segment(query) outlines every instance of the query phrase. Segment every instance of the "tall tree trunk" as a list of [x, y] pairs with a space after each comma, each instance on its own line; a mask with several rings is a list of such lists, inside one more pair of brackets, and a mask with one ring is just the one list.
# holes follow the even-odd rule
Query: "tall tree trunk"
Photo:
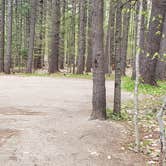
[[111, 26], [112, 17], [113, 3], [111, 0], [110, 2], [109, 16], [108, 23], [107, 34], [106, 39], [106, 43], [104, 57], [105, 64], [104, 62], [105, 73], [109, 73], [110, 65], [110, 60], [111, 62], [110, 55], [111, 51], [110, 48], [111, 50], [110, 45], [111, 39], [110, 41]]
[[60, 0], [52, 0], [52, 29], [51, 38], [52, 36], [51, 43], [51, 52], [49, 58], [49, 73], [54, 73], [59, 71], [58, 68], [59, 49], [60, 41], [59, 37], [60, 33]]
[[26, 72], [28, 73], [32, 73], [33, 57], [34, 46], [35, 32], [36, 15], [37, 3], [37, 1], [31, 0], [31, 9], [30, 24], [30, 36], [29, 41], [28, 56], [27, 67]]
[[142, 2], [143, 8], [143, 13], [145, 14], [142, 14], [141, 25], [140, 40], [140, 48], [141, 50], [139, 58], [139, 64], [140, 62], [139, 66], [140, 72], [141, 74], [144, 69], [144, 66], [141, 64], [145, 63], [142, 61], [144, 60], [146, 45], [145, 47], [146, 41], [146, 37], [147, 21], [147, 17], [146, 19], [147, 15], [146, 17], [147, 9], [147, 0], [145, 0]]
[[136, 50], [135, 65], [136, 75], [135, 82], [134, 99], [134, 104], [135, 108], [134, 115], [134, 120], [135, 136], [135, 150], [138, 152], [140, 148], [140, 140], [139, 135], [138, 118], [138, 112], [139, 114], [138, 109], [139, 109], [138, 106], [138, 93], [139, 77], [139, 69], [140, 65], [139, 61], [141, 43], [141, 26], [142, 20], [143, 4], [143, 0], [140, 0], [136, 3], [139, 3], [139, 9], [137, 26], [137, 30], [136, 45]]
[[110, 69], [113, 69], [114, 71], [115, 59], [115, 15], [116, 9], [115, 8], [116, 2], [112, 3], [113, 8], [112, 6], [111, 18], [110, 33], [110, 40], [109, 38], [110, 42], [109, 41], [110, 45], [110, 47], [109, 45], [110, 49]]
[[78, 55], [78, 61], [77, 70], [77, 74], [83, 74], [84, 70], [85, 63], [85, 59], [86, 43], [86, 22], [87, 18], [86, 20], [87, 15], [86, 17], [87, 13], [87, 1], [85, 0], [80, 0], [80, 16], [79, 20], [80, 19], [79, 31], [79, 35], [78, 48], [79, 46]]
[[[25, 21], [25, 37], [24, 44], [27, 49], [29, 48], [29, 44], [30, 34], [30, 9], [28, 9], [26, 14]], [[29, 1], [26, 3], [31, 3]]]
[[61, 17], [62, 17], [61, 21], [62, 19], [61, 26], [61, 41], [60, 39], [61, 43], [61, 47], [60, 51], [59, 64], [60, 69], [64, 69], [65, 52], [65, 31], [66, 33], [65, 27], [66, 23], [65, 18], [66, 20], [66, 13], [65, 15], [66, 9], [66, 1], [68, 0], [62, 0], [61, 2], [62, 6], [62, 10], [61, 14], [62, 12]]
[[104, 62], [103, 38], [104, 37], [103, 26], [103, 8], [104, 4], [103, 0], [94, 0], [92, 1], [93, 11], [92, 23], [93, 37], [92, 47], [93, 59], [93, 110], [91, 116], [92, 119], [99, 119], [103, 120], [106, 119], [106, 96], [105, 81]]
[[123, 32], [122, 45], [121, 60], [122, 75], [125, 76], [126, 74], [126, 66], [127, 58], [128, 42], [129, 29], [130, 17], [130, 9], [131, 7], [129, 2], [125, 7], [125, 11], [122, 13], [124, 13], [123, 18], [123, 30], [122, 34]]
[[7, 29], [7, 35], [8, 33], [7, 38], [7, 46], [6, 50], [5, 63], [4, 70], [6, 74], [10, 74], [11, 62], [12, 45], [12, 8], [13, 2], [12, 0], [8, 0], [8, 14], [7, 18], [8, 16]]
[[5, 0], [1, 0], [0, 3], [0, 72], [3, 72], [4, 70], [4, 44], [5, 46], [4, 40], [5, 30], [4, 32], [5, 18]]
[[88, 37], [87, 42], [88, 42], [87, 49], [87, 53], [86, 68], [86, 72], [91, 72], [92, 64], [92, 2], [93, 1], [89, 0], [88, 13], [88, 34], [87, 39]]
[[161, 38], [162, 34], [163, 23], [165, 11], [165, 6], [161, 4], [161, 0], [155, 1], [157, 0], [152, 0], [152, 5], [151, 18], [148, 35], [147, 38], [146, 50], [147, 54], [144, 57], [142, 66], [144, 70], [142, 72], [141, 70], [141, 75], [142, 79], [145, 84], [156, 85], [157, 85], [156, 79], [155, 76], [157, 61], [159, 55], [160, 45]]
[[132, 67], [132, 79], [135, 80], [136, 76], [136, 70], [135, 66], [136, 66], [135, 62], [136, 58], [135, 59], [136, 53], [136, 44], [137, 30], [138, 17], [139, 11], [139, 3], [136, 3], [135, 8], [135, 12], [133, 14], [133, 20], [131, 20], [135, 22], [132, 22], [133, 26], [132, 37], [132, 60], [133, 58]]
[[76, 12], [76, 4], [75, 0], [72, 0], [72, 17], [71, 22], [72, 20], [71, 31], [71, 62], [73, 69], [73, 75], [75, 72], [75, 26], [76, 22], [75, 18]]
[[39, 31], [36, 36], [36, 44], [37, 52], [34, 57], [34, 69], [41, 69], [43, 67], [42, 64], [43, 62], [42, 61], [44, 57], [42, 56], [44, 56], [43, 53], [43, 43], [44, 35], [43, 31], [44, 15], [44, 4], [43, 0], [39, 0], [38, 5], [39, 6], [38, 11], [37, 17], [39, 21], [38, 25], [36, 29], [37, 29], [38, 27]]
[[162, 37], [160, 45], [160, 49], [159, 54], [160, 56], [157, 63], [156, 70], [156, 79], [162, 80], [166, 80], [166, 13], [165, 11], [165, 16], [163, 28]]
[[122, 21], [122, 2], [120, 1], [118, 1], [116, 15], [116, 24], [115, 41], [115, 85], [114, 89], [115, 87], [114, 94], [114, 110], [113, 110], [115, 114], [120, 114], [121, 110], [121, 37]]

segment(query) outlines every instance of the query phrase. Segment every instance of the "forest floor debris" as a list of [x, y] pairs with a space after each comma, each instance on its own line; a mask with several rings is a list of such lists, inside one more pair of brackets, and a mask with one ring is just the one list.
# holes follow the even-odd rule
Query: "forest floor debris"
[[[145, 155], [148, 161], [147, 163], [150, 165], [154, 166], [159, 165], [160, 153], [160, 137], [159, 128], [156, 116], [157, 112], [160, 110], [162, 103], [162, 97], [157, 95], [158, 96], [152, 95], [145, 95], [143, 99], [140, 98], [139, 105], [139, 111], [140, 109], [139, 116], [140, 134], [141, 142], [141, 153]], [[131, 128], [133, 124], [132, 123], [132, 111], [134, 108], [133, 102], [131, 99], [124, 104], [124, 108], [126, 112], [127, 111], [130, 115], [130, 120], [128, 117], [128, 121], [125, 121], [129, 124], [129, 128]], [[133, 150], [134, 137], [133, 136], [133, 130], [130, 130], [131, 134], [131, 136], [128, 144], [128, 148], [131, 150]], [[166, 116], [164, 116], [164, 119], [166, 119]], [[131, 110], [129, 111], [126, 110]]]

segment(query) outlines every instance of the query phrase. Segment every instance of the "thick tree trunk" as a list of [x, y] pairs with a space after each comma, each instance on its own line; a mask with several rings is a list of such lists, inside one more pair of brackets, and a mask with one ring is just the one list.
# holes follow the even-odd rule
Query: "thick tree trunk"
[[5, 45], [4, 41], [4, 37], [5, 33], [4, 29], [5, 21], [5, 0], [1, 0], [0, 3], [0, 72], [3, 72], [4, 70], [4, 43]]
[[85, 63], [85, 59], [86, 43], [86, 22], [87, 18], [86, 20], [87, 15], [86, 17], [87, 13], [87, 2], [84, 0], [80, 0], [80, 16], [79, 20], [80, 18], [79, 33], [78, 48], [79, 49], [78, 52], [78, 59], [77, 70], [77, 74], [83, 74], [84, 70]]
[[38, 26], [37, 26], [39, 30], [38, 34], [36, 36], [36, 42], [37, 52], [35, 56], [34, 57], [34, 69], [41, 69], [43, 66], [42, 67], [44, 55], [43, 54], [43, 43], [44, 35], [43, 31], [44, 15], [44, 4], [43, 0], [40, 0], [38, 3], [39, 9], [38, 7], [38, 12], [37, 17], [39, 21]]
[[93, 111], [91, 115], [91, 118], [94, 119], [98, 119], [102, 120], [106, 119], [106, 96], [105, 81], [104, 62], [103, 38], [104, 37], [103, 26], [103, 9], [104, 3], [103, 5], [103, 0], [94, 0], [92, 1], [93, 11], [92, 23], [93, 35], [92, 49], [93, 55]]
[[156, 79], [162, 80], [166, 80], [166, 13], [165, 11], [165, 16], [163, 28], [162, 39], [161, 38], [160, 49], [159, 54], [160, 56], [157, 63], [156, 70]]
[[142, 81], [146, 84], [155, 85], [157, 85], [155, 76], [157, 61], [159, 54], [161, 37], [162, 35], [163, 22], [164, 18], [165, 8], [166, 6], [161, 5], [161, 0], [155, 1], [157, 0], [153, 0], [152, 3], [152, 8], [150, 25], [148, 34], [147, 38], [146, 51], [147, 54], [145, 55], [143, 60], [142, 63], [143, 67], [142, 65], [143, 70], [141, 72]]
[[7, 46], [6, 50], [5, 63], [4, 70], [6, 74], [10, 74], [11, 62], [12, 45], [12, 4], [13, 4], [12, 0], [8, 0], [8, 15], [7, 30], [7, 35], [8, 33], [7, 38]]
[[122, 2], [120, 1], [118, 1], [116, 15], [116, 24], [115, 41], [115, 83], [114, 100], [114, 110], [113, 110], [115, 114], [120, 114], [121, 108], [121, 35], [122, 19], [122, 10], [121, 5], [122, 7]]
[[60, 39], [59, 40], [60, 28], [60, 0], [53, 0], [52, 3], [52, 31], [51, 36], [52, 34], [51, 38], [52, 36], [51, 45], [51, 51], [49, 59], [49, 73], [54, 73], [59, 71], [58, 68], [59, 49]]
[[30, 36], [29, 41], [28, 56], [27, 67], [26, 72], [28, 73], [32, 73], [33, 59], [34, 44], [35, 34], [35, 29], [36, 17], [37, 1], [31, 0], [31, 9], [30, 24]]

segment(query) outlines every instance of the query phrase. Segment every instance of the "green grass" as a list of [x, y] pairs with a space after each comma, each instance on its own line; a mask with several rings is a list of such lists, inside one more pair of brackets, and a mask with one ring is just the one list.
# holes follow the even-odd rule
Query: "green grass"
[[[139, 92], [143, 94], [158, 95], [165, 95], [166, 93], [166, 81], [158, 81], [158, 86], [153, 86], [146, 84], [144, 84], [140, 83], [139, 86]], [[134, 91], [134, 86], [135, 84], [133, 80], [130, 79], [132, 78], [126, 77], [123, 78], [122, 88], [127, 91], [132, 92]]]
[[[51, 77], [55, 78], [53, 77], [57, 78], [59, 77], [60, 78], [68, 78], [83, 79], [87, 79], [91, 80], [92, 78], [92, 73], [81, 74], [77, 74], [63, 73], [59, 73], [61, 72], [53, 74], [43, 73], [16, 73], [15, 75], [21, 76], [25, 76], [29, 77], [33, 76], [40, 77]], [[112, 80], [114, 79], [114, 75], [106, 75], [106, 80]]]
[[86, 74], [82, 75], [78, 74], [79, 75], [75, 74], [70, 74], [60, 73], [61, 72], [53, 74], [43, 73], [20, 73], [15, 75], [23, 76], [32, 77], [30, 76], [41, 77], [53, 77], [68, 78], [77, 78], [82, 79], [80, 78], [85, 79], [92, 79], [92, 75], [90, 74]]

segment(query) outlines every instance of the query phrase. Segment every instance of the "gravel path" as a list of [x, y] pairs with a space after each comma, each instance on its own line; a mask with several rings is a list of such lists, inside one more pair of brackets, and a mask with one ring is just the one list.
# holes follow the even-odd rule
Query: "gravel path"
[[[40, 77], [0, 76], [0, 166], [142, 166], [146, 165], [144, 160], [134, 153], [126, 151], [122, 148], [123, 144], [127, 141], [127, 132], [124, 126], [118, 123], [107, 121], [103, 122], [97, 121], [90, 121], [89, 117], [91, 109], [91, 96], [92, 82], [91, 80], [58, 78]], [[112, 103], [113, 97], [113, 82], [110, 80], [107, 84], [107, 93], [108, 103]], [[122, 96], [124, 100], [132, 98], [131, 94], [125, 92]]]

